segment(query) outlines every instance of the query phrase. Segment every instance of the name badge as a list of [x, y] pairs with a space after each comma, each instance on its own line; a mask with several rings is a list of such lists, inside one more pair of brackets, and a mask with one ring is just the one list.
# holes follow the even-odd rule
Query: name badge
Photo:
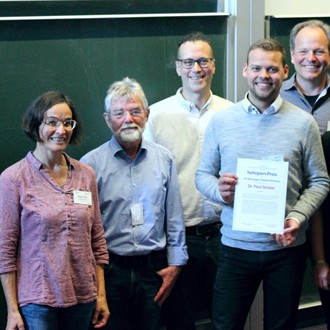
[[139, 225], [143, 225], [144, 223], [143, 205], [142, 203], [136, 203], [131, 206], [131, 210], [132, 224], [134, 226]]
[[73, 192], [74, 203], [78, 204], [91, 205], [92, 205], [92, 196], [91, 192], [87, 191], [83, 191], [75, 190]]

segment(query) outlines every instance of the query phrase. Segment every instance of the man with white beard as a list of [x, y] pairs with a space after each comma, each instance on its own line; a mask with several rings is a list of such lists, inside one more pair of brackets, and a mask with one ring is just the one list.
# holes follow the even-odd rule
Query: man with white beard
[[170, 293], [183, 265], [187, 263], [188, 258], [185, 240], [185, 232], [181, 200], [176, 171], [171, 154], [167, 149], [155, 143], [142, 139], [142, 134], [149, 115], [148, 103], [140, 84], [133, 79], [126, 78], [111, 85], [106, 95], [104, 118], [113, 135], [109, 141], [83, 156], [81, 160], [94, 168], [97, 178], [100, 206], [110, 258], [110, 265], [105, 271], [105, 282], [107, 298], [111, 314], [107, 327], [112, 330], [126, 330], [133, 329], [154, 330], [160, 328], [160, 307]]

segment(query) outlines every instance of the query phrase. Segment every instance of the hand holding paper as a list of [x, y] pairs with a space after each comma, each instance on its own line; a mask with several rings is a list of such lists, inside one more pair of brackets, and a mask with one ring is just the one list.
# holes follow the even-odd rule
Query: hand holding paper
[[285, 221], [283, 234], [273, 234], [273, 236], [276, 240], [278, 244], [278, 245], [286, 247], [290, 246], [296, 240], [297, 232], [299, 228], [299, 225], [297, 221], [292, 219], [289, 219]]
[[231, 173], [224, 173], [219, 179], [219, 190], [222, 200], [227, 203], [231, 203], [234, 199], [235, 187], [237, 183], [238, 178], [235, 174]]

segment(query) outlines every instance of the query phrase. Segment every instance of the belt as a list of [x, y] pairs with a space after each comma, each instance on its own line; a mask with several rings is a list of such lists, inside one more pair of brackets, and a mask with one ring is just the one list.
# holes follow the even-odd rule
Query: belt
[[191, 236], [199, 236], [203, 237], [208, 236], [214, 236], [218, 234], [220, 234], [220, 229], [222, 225], [220, 222], [215, 222], [217, 223], [213, 223], [205, 225], [198, 225], [194, 226], [186, 227], [186, 235]]
[[110, 262], [112, 262], [121, 266], [128, 267], [150, 266], [154, 270], [159, 270], [164, 268], [168, 266], [167, 261], [167, 257], [166, 250], [160, 250], [156, 251], [152, 251], [151, 253], [144, 255], [124, 256], [115, 254], [109, 251], [109, 258]]

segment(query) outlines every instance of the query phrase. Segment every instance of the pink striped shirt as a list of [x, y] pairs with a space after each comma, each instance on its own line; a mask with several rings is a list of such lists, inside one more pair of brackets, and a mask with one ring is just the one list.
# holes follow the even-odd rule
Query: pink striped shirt
[[[94, 172], [89, 166], [75, 160], [66, 155], [69, 166], [69, 174], [66, 182], [62, 188], [55, 182], [43, 168], [41, 163], [30, 152], [25, 158], [5, 170], [0, 177], [0, 274], [17, 270], [17, 283], [18, 299], [21, 306], [31, 303], [47, 305], [55, 307], [66, 307], [95, 300], [97, 295], [96, 286], [96, 275], [95, 264], [108, 264], [108, 253], [99, 209], [97, 188]], [[77, 191], [91, 197], [91, 203], [83, 204], [73, 198]]]

